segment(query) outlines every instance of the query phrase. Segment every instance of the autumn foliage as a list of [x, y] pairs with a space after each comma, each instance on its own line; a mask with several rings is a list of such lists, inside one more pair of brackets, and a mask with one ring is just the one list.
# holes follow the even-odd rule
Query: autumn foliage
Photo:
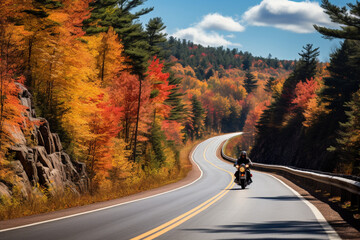
[[[130, 10], [141, 5], [142, 1], [125, 1], [121, 7], [116, 1], [108, 1], [106, 7], [101, 1], [83, 0], [26, 1], [6, 0], [0, 2], [0, 58], [1, 104], [0, 127], [1, 166], [7, 166], [0, 169], [0, 178], [12, 183], [9, 163], [11, 156], [6, 156], [7, 149], [19, 141], [31, 146], [31, 139], [16, 139], [16, 131], [31, 131], [31, 126], [24, 119], [29, 109], [21, 105], [18, 96], [20, 89], [16, 82], [22, 82], [31, 92], [36, 109], [36, 115], [48, 119], [52, 130], [60, 135], [65, 150], [73, 160], [86, 163], [91, 193], [95, 195], [103, 189], [118, 191], [123, 187], [136, 186], [150, 177], [159, 181], [175, 179], [184, 174], [179, 152], [188, 140], [198, 140], [209, 134], [245, 130], [252, 133], [261, 113], [270, 103], [273, 92], [280, 92], [283, 82], [293, 68], [292, 61], [253, 57], [251, 53], [219, 48], [209, 48], [171, 38], [167, 40], [163, 32], [164, 26], [160, 18], [151, 19], [144, 29], [139, 22], [139, 17], [151, 11], [147, 9], [134, 13]], [[274, 78], [269, 92], [264, 90], [268, 78]], [[299, 90], [299, 100], [306, 93]], [[304, 108], [304, 114], [310, 114]]]

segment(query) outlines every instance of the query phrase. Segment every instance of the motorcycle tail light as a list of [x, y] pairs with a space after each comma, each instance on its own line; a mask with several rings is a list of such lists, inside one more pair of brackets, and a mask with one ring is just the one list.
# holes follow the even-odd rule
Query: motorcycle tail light
[[251, 177], [254, 175], [250, 174]]

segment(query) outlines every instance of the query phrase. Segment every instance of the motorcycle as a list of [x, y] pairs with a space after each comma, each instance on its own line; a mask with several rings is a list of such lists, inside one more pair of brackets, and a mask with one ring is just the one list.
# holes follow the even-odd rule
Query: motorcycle
[[237, 170], [238, 171], [234, 174], [236, 175], [238, 172], [238, 181], [236, 178], [235, 181], [236, 183], [241, 186], [242, 190], [243, 189], [252, 182], [250, 178], [252, 175], [250, 172], [250, 168], [249, 164], [245, 164], [243, 163], [239, 165], [238, 164], [236, 165], [235, 166]]

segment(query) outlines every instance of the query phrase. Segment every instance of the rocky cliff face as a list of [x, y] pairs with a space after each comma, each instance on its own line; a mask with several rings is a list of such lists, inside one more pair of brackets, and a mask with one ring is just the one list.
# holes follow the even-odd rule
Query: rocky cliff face
[[[50, 194], [54, 194], [57, 192], [63, 192], [67, 187], [73, 192], [78, 194], [87, 191], [89, 181], [85, 171], [85, 164], [71, 160], [69, 156], [64, 151], [58, 134], [51, 132], [49, 124], [47, 120], [43, 118], [37, 118], [34, 109], [32, 102], [32, 97], [29, 91], [23, 85], [17, 84], [20, 89], [19, 98], [21, 102], [27, 109], [25, 116], [30, 122], [37, 122], [31, 132], [31, 146], [27, 143], [25, 135], [20, 127], [12, 127], [11, 132], [16, 144], [10, 148], [10, 152], [14, 157], [14, 161], [12, 161], [13, 168], [17, 176], [17, 184], [21, 189], [23, 196], [27, 197], [36, 190], [37, 193], [37, 186], [45, 187]], [[0, 195], [11, 196], [13, 185], [0, 179]]]

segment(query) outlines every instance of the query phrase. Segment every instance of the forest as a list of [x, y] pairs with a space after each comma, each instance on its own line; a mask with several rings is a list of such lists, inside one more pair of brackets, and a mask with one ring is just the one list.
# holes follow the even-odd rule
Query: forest
[[[204, 47], [188, 41], [167, 37], [163, 31], [166, 27], [160, 17], [153, 18], [143, 25], [138, 19], [154, 9], [141, 7], [145, 0], [109, 0], [103, 1], [81, 0], [6, 0], [0, 2], [0, 106], [0, 188], [13, 196], [1, 195], [1, 202], [8, 210], [2, 218], [10, 217], [14, 212], [9, 209], [21, 208], [29, 197], [41, 207], [58, 198], [65, 202], [70, 198], [81, 204], [129, 194], [136, 188], [140, 191], [184, 177], [189, 169], [188, 163], [181, 160], [182, 150], [196, 141], [210, 135], [241, 130], [255, 132], [255, 123], [275, 92], [279, 94], [282, 83], [294, 68], [297, 61], [281, 60], [270, 57], [255, 57], [246, 52], [221, 48]], [[65, 177], [74, 176], [77, 170], [86, 169], [85, 173], [89, 180], [88, 199], [82, 202], [70, 191], [65, 191], [69, 196], [54, 194], [56, 180], [50, 171], [52, 167], [46, 158], [47, 153], [53, 165], [58, 165], [54, 159], [58, 157], [62, 164], [69, 163], [68, 154], [75, 169], [70, 165]], [[28, 97], [33, 103], [34, 109], [27, 108], [19, 97]], [[27, 192], [22, 189], [24, 178], [29, 178], [32, 190]], [[40, 177], [30, 176], [34, 172], [38, 172]], [[19, 155], [24, 167], [19, 166]], [[57, 149], [62, 153], [54, 153], [53, 148]], [[48, 141], [57, 143], [52, 147]], [[86, 168], [82, 168], [80, 163], [85, 163]], [[50, 134], [54, 140], [46, 138]], [[29, 203], [34, 209], [35, 203]]]
[[340, 24], [341, 28], [333, 29], [315, 25], [315, 29], [327, 39], [344, 39], [339, 47], [332, 53], [325, 69], [319, 68], [318, 55], [318, 49], [310, 45], [304, 46], [294, 70], [284, 82], [282, 88], [281, 93], [273, 96], [271, 104], [266, 108], [257, 124], [257, 135], [256, 142], [251, 151], [251, 156], [255, 161], [292, 166], [358, 176], [360, 175], [360, 147], [359, 108], [360, 60], [359, 29], [360, 3], [350, 4], [342, 8], [335, 6], [326, 0], [322, 0], [322, 6], [333, 22]]
[[[141, 7], [145, 0], [5, 0], [0, 2], [0, 184], [15, 193], [10, 200], [0, 194], [0, 202], [10, 209], [24, 203], [19, 187], [22, 180], [14, 167], [16, 160], [11, 149], [25, 142], [28, 148], [36, 148], [40, 140], [34, 137], [34, 129], [43, 129], [47, 119], [52, 131], [58, 134], [65, 152], [69, 155], [74, 163], [85, 162], [90, 196], [109, 196], [116, 192], [129, 193], [126, 189], [133, 189], [147, 182], [167, 183], [185, 176], [189, 168], [181, 159], [182, 150], [207, 136], [228, 132], [243, 131], [250, 135], [254, 144], [250, 155], [255, 161], [296, 166], [358, 175], [359, 147], [358, 101], [359, 57], [358, 28], [353, 25], [359, 15], [356, 6], [350, 5], [350, 13], [323, 0], [323, 6], [334, 20], [347, 26], [340, 30], [327, 29], [316, 25], [317, 30], [326, 37], [345, 39], [340, 48], [332, 54], [330, 64], [317, 61], [318, 49], [309, 44], [301, 51], [299, 60], [280, 60], [271, 56], [259, 57], [236, 49], [205, 47], [185, 40], [168, 37], [164, 32], [165, 26], [160, 17], [153, 18], [143, 25], [138, 19], [154, 9]], [[33, 180], [34, 195], [39, 196], [42, 203], [55, 198], [49, 193], [51, 186]], [[31, 94], [37, 118], [28, 118], [28, 112], [33, 110], [25, 107], [19, 99], [21, 89], [24, 85]], [[25, 137], [19, 139], [19, 132]]]

